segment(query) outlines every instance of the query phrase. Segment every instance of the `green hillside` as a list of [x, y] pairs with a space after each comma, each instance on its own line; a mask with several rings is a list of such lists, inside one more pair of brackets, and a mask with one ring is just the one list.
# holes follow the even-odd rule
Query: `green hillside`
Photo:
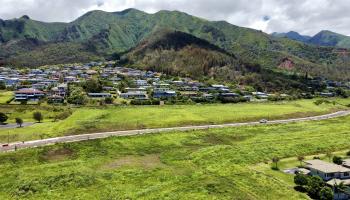
[[240, 85], [250, 85], [263, 90], [267, 89], [270, 91], [288, 91], [294, 89], [305, 89], [307, 86], [304, 80], [289, 76], [284, 73], [276, 71], [251, 63], [246, 63], [233, 54], [202, 39], [193, 36], [193, 35], [178, 31], [172, 31], [167, 29], [154, 32], [150, 36], [145, 39], [136, 47], [130, 50], [126, 55], [122, 57], [121, 62], [132, 67], [158, 71], [177, 76], [184, 76], [193, 78], [198, 80], [209, 79], [218, 80], [222, 82], [236, 83]]
[[[83, 53], [85, 58], [92, 54], [100, 58], [109, 58], [112, 54], [125, 52], [135, 47], [142, 41], [149, 37], [151, 33], [164, 29], [169, 29], [184, 32], [209, 42], [236, 56], [245, 63], [249, 63], [273, 70], [279, 69], [302, 73], [309, 72], [314, 75], [324, 75], [336, 79], [347, 79], [350, 74], [349, 69], [345, 67], [350, 61], [348, 54], [340, 55], [332, 47], [317, 47], [284, 38], [277, 38], [256, 30], [236, 26], [222, 21], [212, 22], [177, 11], [161, 11], [154, 14], [149, 14], [134, 9], [130, 9], [120, 12], [91, 11], [70, 23], [47, 23], [39, 22], [23, 17], [19, 19], [0, 21], [0, 61], [12, 65], [14, 58], [24, 53], [39, 54], [35, 57], [40, 57], [40, 46], [49, 44], [56, 44], [60, 42], [71, 43], [80, 43], [85, 47]], [[290, 59], [294, 64], [287, 69], [280, 67], [285, 59]], [[33, 66], [38, 64], [29, 59], [23, 59], [19, 64]], [[42, 63], [51, 63], [52, 59], [42, 58]], [[22, 46], [33, 40], [37, 42], [28, 46]], [[56, 45], [48, 45], [53, 49]], [[54, 62], [65, 61], [58, 59]]]

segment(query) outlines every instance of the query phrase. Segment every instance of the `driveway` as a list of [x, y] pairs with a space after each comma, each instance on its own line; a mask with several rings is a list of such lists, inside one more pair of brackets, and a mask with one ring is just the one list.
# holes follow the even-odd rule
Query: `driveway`
[[[14, 123], [10, 123], [5, 125], [0, 125], [0, 129], [9, 129], [18, 128], [18, 125]], [[36, 123], [30, 122], [25, 122], [27, 123], [23, 123], [22, 126], [23, 127], [27, 127], [32, 125]]]

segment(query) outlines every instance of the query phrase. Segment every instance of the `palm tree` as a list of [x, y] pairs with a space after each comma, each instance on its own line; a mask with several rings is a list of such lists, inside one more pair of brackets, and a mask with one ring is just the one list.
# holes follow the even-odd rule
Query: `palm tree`
[[333, 187], [334, 191], [335, 192], [333, 193], [338, 195], [338, 199], [340, 194], [341, 193], [348, 188], [347, 187], [343, 182], [340, 182], [338, 185], [335, 181], [335, 183]]

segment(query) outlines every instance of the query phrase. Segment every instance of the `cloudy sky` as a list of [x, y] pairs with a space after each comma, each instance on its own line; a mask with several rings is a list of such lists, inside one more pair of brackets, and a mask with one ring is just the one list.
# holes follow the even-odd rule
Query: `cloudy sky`
[[294, 30], [304, 34], [312, 35], [322, 30], [331, 30], [346, 35], [350, 35], [350, 5], [349, 0], [0, 0], [0, 18], [5, 19], [9, 19], [19, 17], [23, 15], [28, 15], [33, 19], [50, 22], [55, 21], [61, 21], [68, 22], [73, 20], [88, 11], [92, 10], [119, 11], [128, 8], [136, 8], [151, 13], [164, 9], [169, 10], [179, 10], [194, 15], [211, 20], [225, 20], [236, 25], [262, 30], [269, 33], [274, 32], [282, 32]]

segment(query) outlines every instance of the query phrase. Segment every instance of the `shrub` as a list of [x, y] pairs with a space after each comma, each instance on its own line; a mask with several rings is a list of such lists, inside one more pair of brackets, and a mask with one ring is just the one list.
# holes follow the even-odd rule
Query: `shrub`
[[342, 157], [336, 156], [334, 156], [333, 159], [333, 163], [338, 164], [336, 165], [340, 165], [344, 162], [343, 161]]
[[112, 97], [107, 97], [104, 99], [104, 103], [109, 104], [113, 104], [113, 100], [114, 101]]
[[0, 90], [5, 90], [6, 88], [5, 82], [1, 81], [0, 82]]
[[4, 113], [1, 113], [0, 111], [0, 124], [1, 124], [7, 121], [8, 120], [8, 116]]
[[350, 156], [350, 151], [349, 151], [345, 154], [348, 156]]
[[301, 174], [297, 174], [294, 178], [294, 183], [300, 186], [305, 186], [309, 184], [309, 177], [307, 175]]
[[68, 109], [67, 111], [62, 112], [55, 116], [55, 121], [59, 120], [63, 120], [68, 118], [68, 117], [72, 115], [72, 111]]
[[38, 112], [34, 112], [33, 115], [33, 119], [40, 123], [43, 119], [43, 117], [42, 113], [37, 111]]
[[131, 100], [130, 104], [133, 105], [158, 105], [160, 104], [160, 100], [155, 99], [152, 99], [148, 100]]

